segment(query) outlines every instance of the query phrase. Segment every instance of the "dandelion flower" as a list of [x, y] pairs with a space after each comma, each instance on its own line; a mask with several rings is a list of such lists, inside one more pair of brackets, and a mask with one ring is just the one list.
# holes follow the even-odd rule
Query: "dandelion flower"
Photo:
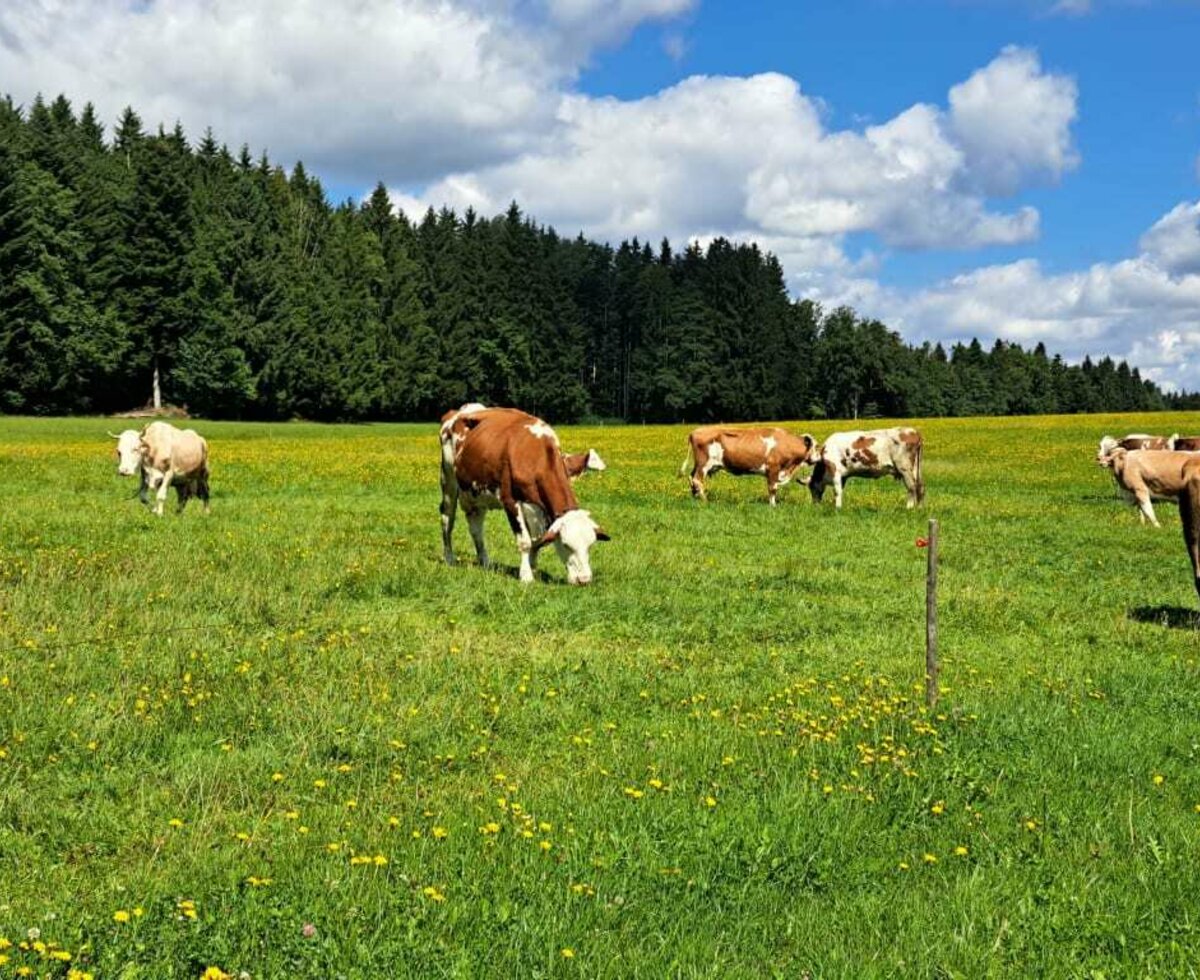
[[123, 909], [113, 912], [113, 920], [118, 923], [127, 923], [130, 921], [131, 917], [130, 913]]
[[563, 958], [569, 959], [574, 958], [575, 954], [574, 949], [567, 947], [560, 950], [561, 954]]

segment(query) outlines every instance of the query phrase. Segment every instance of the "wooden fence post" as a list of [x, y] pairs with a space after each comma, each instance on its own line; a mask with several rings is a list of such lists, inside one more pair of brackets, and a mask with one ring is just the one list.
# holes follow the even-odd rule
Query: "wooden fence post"
[[939, 681], [937, 602], [938, 530], [938, 521], [932, 518], [929, 522], [927, 553], [926, 638], [925, 698], [927, 707], [931, 709], [936, 705], [939, 694]]

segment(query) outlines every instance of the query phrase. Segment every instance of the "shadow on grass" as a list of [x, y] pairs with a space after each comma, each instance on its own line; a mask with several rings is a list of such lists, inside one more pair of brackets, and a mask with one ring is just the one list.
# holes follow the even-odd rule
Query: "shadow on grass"
[[1130, 609], [1127, 614], [1129, 618], [1139, 622], [1149, 623], [1163, 626], [1173, 629], [1200, 629], [1200, 612], [1194, 609], [1176, 606], [1161, 605], [1159, 606], [1143, 606]]

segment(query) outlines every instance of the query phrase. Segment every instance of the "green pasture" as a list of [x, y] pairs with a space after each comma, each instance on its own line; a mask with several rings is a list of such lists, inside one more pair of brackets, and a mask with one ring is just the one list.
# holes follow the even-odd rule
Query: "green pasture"
[[[842, 513], [789, 485], [769, 509], [762, 479], [714, 476], [707, 505], [693, 501], [679, 472], [685, 427], [558, 428], [566, 449], [598, 448], [610, 469], [581, 479], [576, 492], [614, 539], [593, 549], [594, 585], [571, 589], [550, 551], [533, 586], [515, 581], [516, 550], [501, 514], [488, 519], [494, 571], [477, 568], [464, 519], [456, 530], [459, 567], [441, 563], [436, 426], [194, 423], [211, 443], [213, 510], [154, 519], [115, 472], [109, 419], [0, 419], [0, 975], [86, 978], [313, 977], [1190, 977], [1200, 972], [1200, 670], [1195, 595], [1174, 506], [1157, 505], [1164, 528], [1143, 527], [1092, 459], [1101, 434], [1200, 432], [1200, 416], [1153, 415], [917, 421], [925, 436], [926, 507], [906, 512], [900, 483], [851, 481]], [[925, 553], [913, 545], [931, 516], [941, 521], [942, 701], [932, 714], [922, 707]], [[848, 423], [796, 423], [820, 438]]]

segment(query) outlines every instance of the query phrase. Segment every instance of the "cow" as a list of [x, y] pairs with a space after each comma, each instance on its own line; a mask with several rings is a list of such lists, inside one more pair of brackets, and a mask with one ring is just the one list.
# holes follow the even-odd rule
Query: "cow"
[[1175, 435], [1170, 438], [1170, 444], [1168, 448], [1178, 451], [1193, 452], [1200, 452], [1200, 437], [1183, 437]]
[[723, 469], [733, 475], [762, 474], [766, 477], [769, 504], [775, 507], [778, 487], [788, 484], [798, 466], [812, 462], [816, 443], [810, 434], [798, 436], [778, 427], [750, 428], [733, 428], [714, 425], [696, 428], [688, 435], [688, 452], [680, 469], [680, 475], [686, 475], [691, 466], [690, 483], [692, 496], [706, 501], [705, 479], [714, 472]]
[[[573, 481], [588, 471], [602, 472], [608, 467], [595, 449], [590, 449], [585, 453], [563, 454], [564, 461], [569, 477]], [[477, 402], [469, 402], [456, 409], [451, 409], [442, 416], [441, 420], [443, 424], [451, 417], [465, 414], [469, 415], [488, 411], [487, 405]]]
[[609, 541], [609, 536], [592, 518], [587, 510], [579, 508], [555, 431], [542, 419], [513, 408], [488, 408], [472, 404], [444, 414], [440, 432], [442, 501], [440, 506], [445, 561], [451, 566], [456, 563], [451, 539], [458, 505], [465, 513], [480, 565], [487, 568], [490, 563], [484, 540], [484, 522], [488, 509], [504, 509], [520, 553], [519, 580], [525, 584], [533, 581], [539, 550], [552, 543], [566, 567], [568, 583], [583, 586], [592, 581], [589, 551], [597, 541]]
[[167, 499], [167, 491], [174, 483], [175, 493], [179, 495], [179, 505], [174, 512], [180, 513], [195, 494], [204, 505], [204, 512], [209, 513], [209, 445], [194, 428], [179, 429], [167, 422], [152, 422], [138, 433], [138, 452], [142, 486], [138, 494], [143, 504], [150, 505], [146, 490], [155, 491], [154, 513], [162, 518], [162, 505]]
[[1200, 456], [1193, 456], [1191, 463], [1184, 465], [1183, 484], [1178, 497], [1183, 535], [1186, 549], [1193, 569], [1194, 583], [1198, 596], [1200, 596]]
[[588, 471], [600, 472], [606, 470], [606, 465], [595, 449], [590, 449], [585, 453], [563, 454], [564, 462], [569, 478], [573, 481]]
[[1096, 459], [1100, 461], [1115, 449], [1120, 448], [1128, 450], [1162, 450], [1175, 448], [1172, 442], [1176, 437], [1160, 437], [1136, 433], [1127, 435], [1119, 439], [1105, 435], [1100, 441]]
[[888, 474], [903, 482], [908, 493], [907, 505], [909, 509], [923, 503], [925, 491], [922, 473], [923, 438], [915, 428], [897, 427], [883, 430], [842, 432], [833, 434], [825, 440], [808, 483], [814, 503], [821, 503], [826, 486], [833, 485], [836, 508], [840, 509], [843, 501], [843, 484], [852, 476], [875, 478]]
[[1138, 507], [1143, 524], [1147, 519], [1155, 528], [1159, 526], [1151, 501], [1169, 501], [1179, 499], [1189, 475], [1200, 466], [1200, 456], [1190, 452], [1166, 450], [1128, 450], [1118, 447], [1113, 449], [1100, 461], [1100, 465], [1111, 468], [1122, 495]]

